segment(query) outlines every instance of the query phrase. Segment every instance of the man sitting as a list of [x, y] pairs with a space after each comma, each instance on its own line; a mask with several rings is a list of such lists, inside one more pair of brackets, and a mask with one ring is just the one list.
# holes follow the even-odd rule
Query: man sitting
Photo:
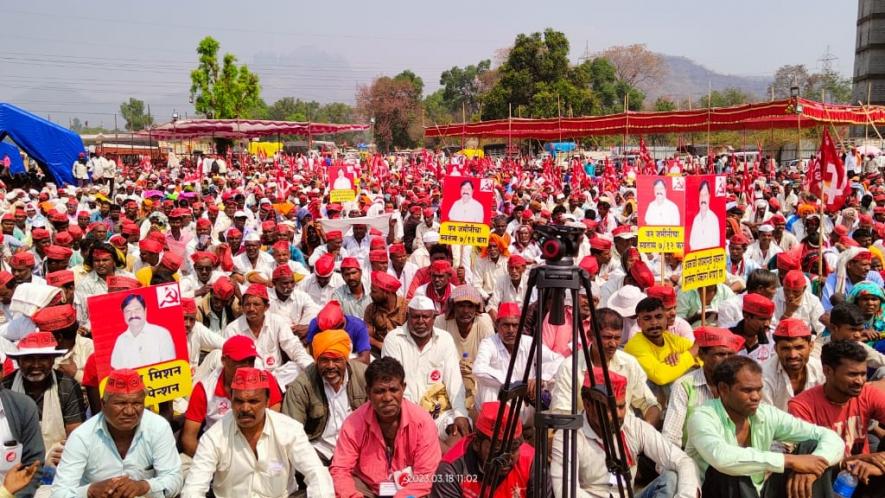
[[332, 498], [335, 494], [330, 474], [311, 447], [302, 425], [284, 415], [268, 409], [270, 390], [275, 382], [265, 371], [248, 367], [238, 368], [231, 383], [232, 409], [201, 438], [182, 492], [182, 498], [204, 498], [210, 487], [217, 498], [236, 498], [250, 496], [289, 496], [297, 489], [290, 476], [297, 472], [305, 476], [310, 496]]
[[779, 323], [773, 335], [776, 355], [762, 365], [763, 374], [763, 402], [770, 404], [786, 412], [788, 402], [802, 392], [823, 383], [824, 378], [819, 359], [810, 357], [812, 349], [811, 330], [805, 321], [795, 318], [787, 318]]
[[177, 495], [182, 485], [181, 462], [170, 425], [164, 418], [144, 408], [145, 387], [140, 376], [135, 370], [113, 370], [107, 378], [100, 413], [88, 420], [71, 433], [67, 441], [53, 484], [53, 498], [71, 498], [85, 495], [90, 497], [145, 496], [163, 498]]
[[367, 365], [360, 360], [349, 360], [351, 349], [351, 340], [347, 333], [342, 330], [328, 330], [313, 336], [312, 351], [315, 362], [303, 372], [287, 387], [282, 411], [303, 425], [311, 443], [325, 465], [329, 464], [337, 441], [337, 437], [344, 421], [350, 413], [366, 402], [365, 372]]
[[[779, 476], [788, 470], [787, 487], [801, 488], [805, 496], [819, 496], [816, 490], [830, 487], [832, 481], [824, 473], [829, 467], [838, 463], [842, 458], [843, 444], [838, 435], [832, 431], [804, 422], [760, 401], [763, 387], [761, 367], [753, 360], [745, 356], [735, 355], [725, 360], [715, 368], [712, 381], [720, 396], [696, 409], [689, 419], [687, 427], [688, 440], [686, 452], [696, 460], [703, 481], [702, 496], [723, 497], [759, 497], [768, 472]], [[800, 444], [799, 452], [807, 452], [814, 445], [812, 454], [786, 454], [769, 451], [774, 441], [792, 443], [814, 442]], [[782, 489], [781, 477], [768, 484], [776, 493]], [[812, 495], [812, 484], [816, 492]]]
[[357, 409], [346, 419], [340, 432], [330, 470], [335, 486], [335, 495], [340, 498], [361, 498], [365, 496], [425, 496], [430, 493], [433, 476], [442, 457], [435, 422], [424, 409], [403, 398], [405, 387], [405, 373], [401, 364], [394, 358], [384, 357], [373, 362], [366, 370], [365, 377], [369, 402]]
[[885, 474], [885, 451], [872, 452], [866, 434], [871, 421], [885, 421], [885, 394], [881, 389], [866, 383], [867, 365], [866, 352], [860, 344], [852, 341], [833, 341], [824, 346], [821, 357], [825, 379], [824, 383], [811, 388], [793, 398], [789, 403], [789, 412], [801, 419], [835, 431], [844, 440], [844, 451], [845, 467], [861, 482], [854, 493], [853, 498], [882, 497], [883, 472]]
[[773, 344], [770, 337], [770, 327], [775, 307], [773, 302], [760, 294], [746, 294], [743, 299], [743, 319], [734, 326], [730, 328], [731, 332], [744, 338], [744, 347], [739, 354], [747, 356], [759, 362], [764, 362], [773, 356]]
[[[638, 456], [642, 453], [655, 462], [663, 473], [646, 487], [640, 498], [662, 497], [697, 498], [699, 485], [694, 463], [680, 448], [666, 440], [655, 428], [636, 417], [627, 410], [626, 395], [627, 379], [611, 371], [609, 375], [613, 394], [616, 400], [617, 416], [616, 424], [617, 432], [615, 436], [620, 438], [624, 446], [624, 458], [629, 466], [631, 479], [636, 475]], [[619, 494], [618, 476], [613, 476], [607, 469], [605, 452], [600, 450], [604, 441], [599, 435], [603, 433], [602, 419], [593, 406], [590, 390], [594, 384], [604, 384], [602, 369], [597, 367], [585, 374], [581, 394], [586, 416], [577, 436], [577, 466], [579, 494], [596, 498], [608, 498]], [[563, 465], [568, 464], [564, 449], [564, 431], [558, 431], [554, 437], [550, 474], [556, 498], [562, 498], [563, 480]]]

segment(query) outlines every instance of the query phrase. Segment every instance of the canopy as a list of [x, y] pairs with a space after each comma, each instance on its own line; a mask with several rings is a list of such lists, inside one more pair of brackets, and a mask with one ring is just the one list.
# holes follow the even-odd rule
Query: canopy
[[533, 119], [516, 118], [426, 127], [425, 137], [464, 136], [551, 140], [599, 135], [648, 134], [683, 133], [734, 130], [760, 130], [776, 128], [805, 128], [827, 123], [839, 125], [864, 125], [870, 122], [885, 123], [885, 106], [867, 106], [863, 107], [828, 104], [804, 99], [788, 99], [729, 107], [661, 112], [629, 112], [603, 116]]
[[36, 161], [46, 174], [58, 185], [74, 184], [72, 165], [85, 150], [80, 136], [68, 129], [12, 105], [0, 102], [0, 142], [8, 136], [32, 158]]
[[364, 131], [368, 129], [370, 125], [354, 124], [333, 124], [264, 120], [224, 119], [187, 119], [166, 123], [139, 133], [143, 135], [149, 135], [157, 139], [169, 140], [208, 137], [235, 139], [241, 139], [272, 135], [299, 135], [303, 136], [333, 134]]
[[19, 149], [13, 144], [6, 142], [0, 142], [0, 163], [5, 163], [8, 157], [9, 172], [14, 175], [24, 173], [26, 172], [22, 158]]

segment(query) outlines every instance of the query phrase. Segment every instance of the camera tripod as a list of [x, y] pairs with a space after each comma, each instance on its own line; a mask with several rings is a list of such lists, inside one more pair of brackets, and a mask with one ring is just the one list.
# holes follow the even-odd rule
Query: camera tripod
[[[501, 444], [490, 453], [485, 464], [479, 498], [490, 497], [503, 469], [508, 464], [508, 453], [524, 402], [528, 401], [528, 385], [533, 361], [536, 386], [541, 386], [542, 358], [542, 327], [545, 314], [550, 311], [550, 324], [561, 325], [565, 324], [564, 307], [566, 290], [570, 291], [573, 306], [572, 321], [572, 341], [574, 353], [566, 361], [572, 361], [571, 414], [561, 414], [542, 411], [541, 389], [536, 387], [535, 392], [533, 483], [532, 498], [544, 498], [551, 472], [547, 463], [548, 447], [548, 429], [563, 430], [563, 481], [561, 498], [575, 498], [578, 483], [577, 466], [577, 443], [578, 431], [583, 425], [583, 414], [578, 412], [578, 397], [575, 393], [584, 384], [578, 368], [578, 354], [583, 354], [591, 380], [591, 396], [593, 408], [602, 426], [601, 435], [608, 471], [617, 477], [619, 496], [623, 498], [633, 498], [632, 481], [622, 438], [614, 436], [620, 429], [611, 427], [618, 420], [608, 367], [605, 361], [599, 361], [603, 373], [605, 385], [596, 384], [592, 371], [593, 366], [578, 307], [579, 291], [584, 289], [590, 302], [592, 331], [595, 344], [602, 343], [592, 303], [592, 293], [588, 274], [574, 265], [572, 257], [562, 257], [563, 241], [550, 238], [541, 246], [548, 264], [531, 269], [518, 330], [523, 331], [533, 290], [538, 289], [538, 304], [532, 334], [532, 342], [523, 379], [513, 380], [513, 373], [517, 354], [511, 354], [506, 380], [499, 392], [500, 405], [491, 440], [496, 442], [501, 434]], [[509, 406], [511, 415], [507, 424], [503, 424], [505, 406]], [[567, 230], [566, 227], [551, 227], [552, 230]], [[546, 307], [549, 298], [551, 305]]]

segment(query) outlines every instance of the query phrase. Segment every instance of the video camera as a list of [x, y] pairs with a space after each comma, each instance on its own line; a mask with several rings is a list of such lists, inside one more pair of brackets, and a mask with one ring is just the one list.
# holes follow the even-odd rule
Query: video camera
[[583, 232], [582, 228], [560, 225], [539, 225], [534, 227], [534, 232], [533, 237], [538, 241], [541, 251], [543, 259], [548, 263], [554, 263], [566, 258], [573, 258], [577, 257], [580, 242], [579, 239]]

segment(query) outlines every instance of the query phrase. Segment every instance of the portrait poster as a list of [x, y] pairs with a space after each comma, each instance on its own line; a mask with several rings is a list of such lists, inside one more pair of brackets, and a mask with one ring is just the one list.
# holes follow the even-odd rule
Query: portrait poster
[[638, 251], [646, 253], [663, 253], [682, 252], [684, 248], [685, 194], [686, 178], [681, 176], [662, 176], [640, 175], [637, 179], [637, 204], [639, 225], [638, 238]]
[[330, 190], [330, 202], [337, 203], [354, 201], [356, 197], [355, 184], [356, 176], [351, 166], [350, 168], [340, 165], [333, 165], [328, 167], [328, 186]]
[[178, 282], [92, 296], [87, 299], [87, 307], [92, 325], [96, 366], [102, 393], [108, 375], [112, 369], [130, 368], [136, 370], [141, 374], [147, 393], [146, 404], [152, 405], [189, 395], [192, 387], [187, 340]]
[[721, 175], [698, 175], [686, 177], [686, 195], [685, 199], [686, 229], [685, 247], [686, 253], [683, 263], [682, 276], [682, 289], [686, 291], [724, 282], [726, 277], [725, 232], [726, 177]]
[[488, 245], [494, 200], [494, 184], [492, 179], [451, 175], [445, 177], [443, 185], [443, 195], [440, 210], [440, 243], [454, 245], [469, 245], [483, 247]]

